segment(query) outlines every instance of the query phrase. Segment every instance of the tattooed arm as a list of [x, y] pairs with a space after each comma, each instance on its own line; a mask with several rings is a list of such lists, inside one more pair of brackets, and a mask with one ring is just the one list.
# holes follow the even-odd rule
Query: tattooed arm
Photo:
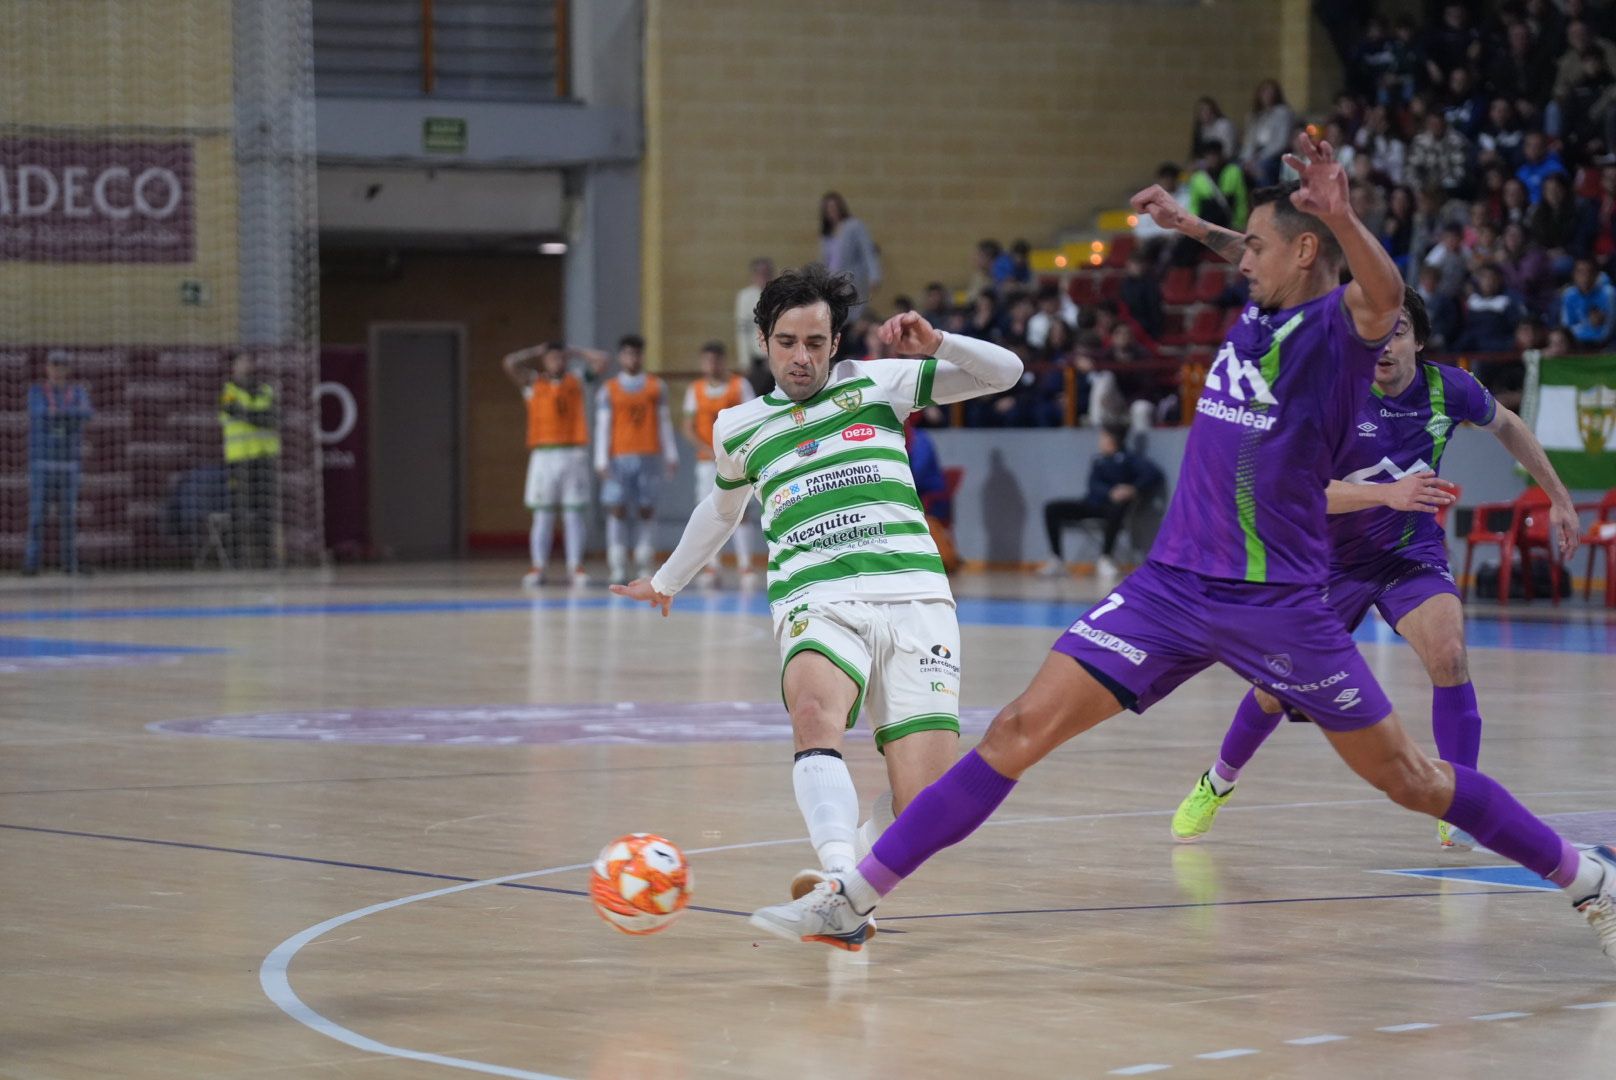
[[1136, 213], [1148, 214], [1159, 227], [1175, 231], [1201, 243], [1229, 262], [1238, 264], [1245, 249], [1245, 234], [1210, 224], [1190, 213], [1159, 185], [1154, 185], [1134, 195], [1131, 202]]

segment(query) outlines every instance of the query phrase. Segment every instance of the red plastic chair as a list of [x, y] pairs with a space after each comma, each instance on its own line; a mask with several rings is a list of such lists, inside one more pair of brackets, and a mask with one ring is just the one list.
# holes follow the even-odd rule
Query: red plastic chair
[[1551, 505], [1550, 497], [1540, 488], [1534, 487], [1526, 490], [1516, 502], [1525, 509], [1518, 541], [1521, 558], [1524, 596], [1528, 601], [1534, 598], [1531, 564], [1532, 552], [1540, 548], [1550, 562], [1551, 603], [1557, 605], [1560, 598], [1560, 582], [1564, 566], [1557, 554], [1548, 511]]
[[1196, 287], [1196, 299], [1203, 303], [1211, 303], [1217, 300], [1227, 287], [1229, 279], [1228, 268], [1225, 264], [1215, 263], [1205, 263], [1199, 268]]
[[1578, 512], [1594, 512], [1596, 516], [1581, 538], [1581, 543], [1588, 549], [1588, 556], [1583, 597], [1586, 601], [1590, 596], [1595, 557], [1602, 552], [1605, 556], [1605, 607], [1616, 608], [1616, 489], [1611, 489], [1598, 502], [1577, 504]]
[[[1466, 557], [1461, 581], [1466, 583], [1463, 587], [1468, 590], [1475, 550], [1478, 545], [1498, 545], [1500, 552], [1500, 566], [1498, 600], [1500, 604], [1508, 604], [1514, 554], [1517, 547], [1525, 511], [1520, 498], [1512, 503], [1499, 503], [1481, 504], [1474, 508], [1470, 531], [1466, 537]], [[1508, 514], [1508, 526], [1500, 531], [1492, 526], [1491, 521]]]
[[1124, 268], [1129, 258], [1137, 246], [1137, 237], [1132, 233], [1115, 234], [1111, 239], [1109, 252], [1106, 265], [1113, 268]]
[[1462, 486], [1455, 482], [1449, 492], [1453, 498], [1453, 502], [1438, 509], [1435, 515], [1436, 524], [1445, 531], [1450, 510], [1457, 505], [1462, 495]]
[[1196, 302], [1195, 269], [1188, 267], [1174, 267], [1168, 271], [1162, 285], [1162, 299], [1164, 304], [1174, 306], [1186, 306]]

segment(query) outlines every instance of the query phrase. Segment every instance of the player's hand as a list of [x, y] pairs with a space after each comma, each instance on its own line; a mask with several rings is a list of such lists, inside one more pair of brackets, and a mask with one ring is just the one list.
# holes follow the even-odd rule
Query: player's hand
[[1568, 502], [1556, 502], [1551, 505], [1550, 514], [1551, 542], [1557, 539], [1557, 547], [1562, 561], [1569, 559], [1577, 551], [1581, 538], [1581, 523], [1575, 508]]
[[907, 312], [890, 317], [878, 330], [879, 339], [899, 355], [932, 357], [941, 344], [943, 335], [934, 329], [926, 319], [916, 312]]
[[1452, 483], [1439, 477], [1432, 470], [1408, 475], [1392, 483], [1382, 485], [1384, 505], [1398, 511], [1414, 511], [1434, 514], [1440, 509], [1454, 503], [1454, 497], [1451, 493]]
[[1301, 183], [1300, 189], [1291, 197], [1292, 205], [1298, 210], [1315, 216], [1326, 222], [1343, 219], [1350, 214], [1349, 188], [1346, 170], [1335, 160], [1333, 147], [1326, 141], [1315, 142], [1305, 130], [1297, 134], [1294, 154], [1285, 155], [1284, 162], [1298, 173]]
[[1161, 228], [1181, 232], [1191, 219], [1191, 215], [1160, 185], [1153, 185], [1138, 192], [1131, 198], [1130, 203], [1136, 213], [1147, 215]]
[[663, 617], [667, 617], [674, 596], [663, 594], [654, 589], [649, 579], [640, 578], [633, 581], [626, 585], [611, 585], [610, 590], [613, 594], [637, 601], [646, 603], [655, 608], [660, 608]]
[[1109, 497], [1113, 503], [1121, 503], [1133, 500], [1137, 494], [1137, 490], [1133, 485], [1125, 484], [1117, 484], [1110, 490]]

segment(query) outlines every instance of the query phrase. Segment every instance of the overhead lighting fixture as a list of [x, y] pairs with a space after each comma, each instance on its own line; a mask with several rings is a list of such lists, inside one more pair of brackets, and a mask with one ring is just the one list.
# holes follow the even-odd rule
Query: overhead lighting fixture
[[538, 249], [540, 254], [547, 255], [565, 255], [568, 249], [568, 245], [564, 242], [545, 242], [540, 244]]

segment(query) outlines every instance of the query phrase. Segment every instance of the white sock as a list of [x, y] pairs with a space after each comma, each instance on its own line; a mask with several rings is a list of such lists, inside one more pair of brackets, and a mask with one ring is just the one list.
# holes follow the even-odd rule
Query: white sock
[[539, 509], [534, 511], [530, 537], [531, 566], [537, 570], [542, 570], [546, 564], [552, 543], [555, 520], [555, 513], [549, 509]]
[[855, 862], [854, 835], [858, 824], [859, 802], [850, 774], [843, 759], [825, 754], [817, 754], [795, 760], [792, 773], [796, 799], [823, 869], [831, 873], [844, 873], [853, 869]]
[[608, 560], [615, 573], [626, 565], [626, 522], [621, 518], [614, 516], [607, 516], [607, 536]]
[[656, 523], [654, 519], [641, 519], [638, 525], [637, 543], [635, 549], [635, 560], [642, 568], [649, 568], [655, 557], [653, 538]]
[[563, 510], [562, 521], [564, 533], [563, 538], [567, 567], [570, 573], [582, 569], [586, 538], [586, 526], [584, 514], [581, 510]]
[[1224, 766], [1220, 758], [1207, 772], [1210, 785], [1215, 793], [1220, 796], [1225, 795], [1235, 787], [1237, 778], [1229, 778], [1224, 776], [1219, 768]]
[[881, 894], [860, 874], [855, 870], [841, 877], [843, 892], [856, 914], [867, 915], [881, 900]]
[[1606, 868], [1601, 862], [1582, 852], [1580, 858], [1578, 869], [1572, 882], [1565, 890], [1575, 904], [1598, 894], [1603, 883]]

